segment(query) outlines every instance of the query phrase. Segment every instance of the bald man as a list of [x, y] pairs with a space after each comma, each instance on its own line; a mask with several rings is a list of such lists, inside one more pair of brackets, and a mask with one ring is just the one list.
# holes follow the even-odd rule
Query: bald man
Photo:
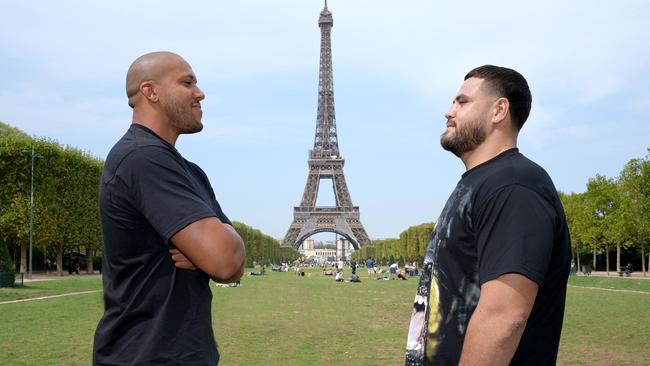
[[184, 159], [174, 146], [179, 135], [199, 132], [203, 128], [201, 102], [205, 97], [189, 64], [181, 56], [168, 52], [157, 52], [144, 55], [135, 60], [127, 72], [126, 89], [129, 105], [133, 110], [132, 124], [126, 133], [114, 146], [107, 157], [100, 182], [100, 214], [104, 244], [103, 277], [105, 312], [97, 328], [94, 340], [93, 365], [217, 365], [219, 356], [212, 328], [210, 279], [224, 283], [236, 281], [241, 277], [245, 258], [244, 245], [217, 201], [206, 174], [195, 164]]

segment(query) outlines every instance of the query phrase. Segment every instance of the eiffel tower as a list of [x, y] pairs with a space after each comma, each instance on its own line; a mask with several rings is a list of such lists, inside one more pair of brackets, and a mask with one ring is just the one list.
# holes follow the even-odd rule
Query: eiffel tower
[[[320, 63], [318, 94], [317, 120], [313, 150], [309, 152], [308, 175], [300, 206], [294, 208], [294, 218], [283, 240], [283, 244], [298, 248], [307, 237], [320, 232], [333, 232], [343, 236], [358, 250], [360, 246], [372, 244], [360, 220], [359, 207], [353, 205], [347, 186], [343, 170], [345, 160], [340, 156], [335, 118], [331, 48], [331, 29], [333, 25], [333, 19], [325, 1], [325, 8], [320, 12], [319, 25], [321, 32]], [[331, 179], [335, 196], [336, 206], [316, 206], [319, 186], [322, 179]]]

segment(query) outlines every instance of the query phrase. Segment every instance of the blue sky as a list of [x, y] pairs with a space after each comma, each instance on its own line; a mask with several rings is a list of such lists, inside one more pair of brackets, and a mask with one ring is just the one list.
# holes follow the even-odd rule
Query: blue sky
[[[341, 154], [346, 160], [345, 173], [354, 204], [360, 206], [361, 218], [371, 238], [394, 237], [409, 226], [435, 220], [464, 169], [461, 161], [438, 146], [445, 123], [443, 116], [469, 69], [487, 63], [517, 68], [528, 80], [533, 94], [533, 109], [518, 143], [522, 152], [545, 167], [560, 190], [582, 192], [588, 179], [598, 174], [614, 177], [629, 159], [644, 156], [650, 144], [650, 53], [649, 3], [642, 1], [441, 1], [329, 0], [334, 19], [332, 38], [336, 110]], [[124, 92], [125, 72], [134, 58], [149, 51], [166, 50], [177, 52], [190, 62], [207, 97], [203, 104], [205, 129], [201, 134], [180, 137], [176, 148], [206, 171], [222, 206], [231, 219], [242, 221], [282, 239], [292, 219], [292, 208], [299, 203], [307, 175], [307, 151], [313, 146], [320, 35], [317, 20], [324, 3], [318, 0], [263, 0], [174, 2], [170, 1], [39, 1], [21, 2], [2, 0], [3, 20], [0, 24], [0, 120], [34, 135], [54, 138], [62, 144], [76, 146], [102, 158], [129, 126], [131, 115]]]

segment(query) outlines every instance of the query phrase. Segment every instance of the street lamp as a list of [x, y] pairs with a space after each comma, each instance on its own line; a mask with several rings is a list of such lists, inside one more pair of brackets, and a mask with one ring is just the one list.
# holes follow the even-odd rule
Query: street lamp
[[32, 147], [31, 150], [23, 149], [22, 154], [26, 155], [31, 157], [31, 184], [30, 207], [30, 212], [29, 235], [29, 251], [28, 274], [28, 278], [31, 279], [32, 277], [32, 258], [33, 236], [33, 221], [34, 199], [34, 166], [35, 158], [42, 158], [42, 156], [34, 151], [34, 147]]

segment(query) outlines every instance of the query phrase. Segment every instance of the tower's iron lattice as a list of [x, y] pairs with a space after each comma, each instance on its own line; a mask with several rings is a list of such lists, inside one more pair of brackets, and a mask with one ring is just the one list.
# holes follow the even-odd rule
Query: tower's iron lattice
[[[308, 164], [309, 168], [307, 180], [300, 205], [294, 208], [294, 218], [284, 238], [283, 244], [298, 248], [307, 237], [319, 232], [334, 232], [346, 237], [357, 250], [360, 246], [371, 244], [368, 236], [360, 220], [359, 207], [353, 205], [347, 186], [343, 170], [345, 160], [340, 156], [336, 126], [333, 84], [331, 40], [331, 30], [333, 26], [333, 19], [325, 1], [325, 6], [319, 16], [319, 26], [321, 31], [320, 64], [318, 92], [317, 120], [313, 150], [310, 150]], [[332, 181], [336, 206], [327, 207], [323, 206], [316, 206], [320, 181], [327, 178]]]

